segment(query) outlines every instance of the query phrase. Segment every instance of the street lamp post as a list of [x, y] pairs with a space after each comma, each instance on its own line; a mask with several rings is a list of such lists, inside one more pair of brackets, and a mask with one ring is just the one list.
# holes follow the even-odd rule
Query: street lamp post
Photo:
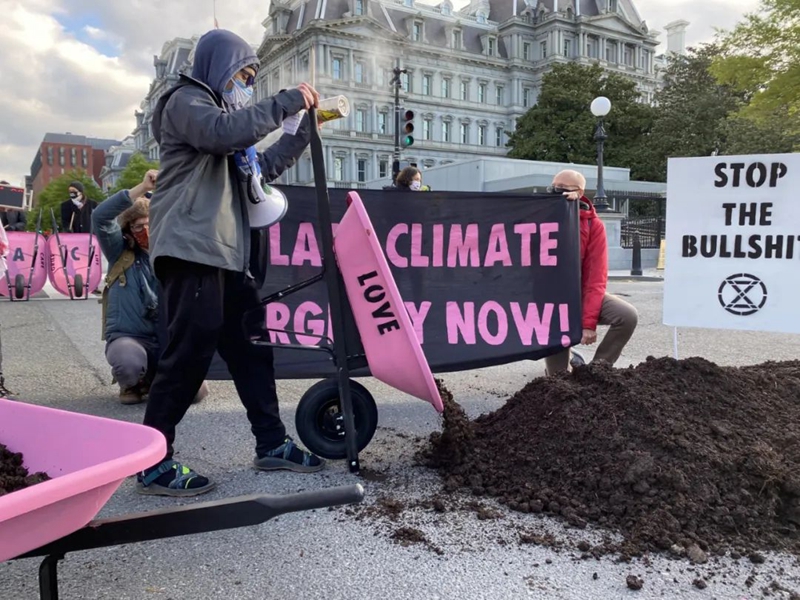
[[597, 119], [597, 125], [594, 136], [597, 143], [597, 162], [598, 168], [596, 192], [594, 198], [594, 204], [596, 211], [601, 212], [609, 211], [609, 207], [604, 187], [603, 174], [604, 141], [608, 138], [604, 126], [604, 117], [610, 112], [611, 106], [610, 100], [603, 95], [594, 99], [591, 104], [590, 109], [592, 113]]

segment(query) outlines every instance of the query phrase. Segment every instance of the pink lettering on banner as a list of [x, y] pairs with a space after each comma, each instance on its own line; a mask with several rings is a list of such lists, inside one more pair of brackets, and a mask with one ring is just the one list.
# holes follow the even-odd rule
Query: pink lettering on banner
[[433, 248], [432, 267], [443, 267], [444, 265], [443, 253], [444, 247], [444, 224], [433, 224]]
[[411, 267], [428, 267], [430, 263], [430, 258], [427, 256], [422, 254], [422, 241], [423, 225], [419, 223], [414, 223], [411, 228]]
[[425, 301], [421, 303], [419, 310], [414, 302], [404, 302], [405, 306], [410, 318], [416, 335], [420, 344], [424, 344], [424, 322], [430, 309], [432, 303], [429, 301]]
[[410, 265], [408, 259], [400, 255], [396, 247], [398, 238], [402, 235], [407, 235], [409, 231], [409, 228], [407, 224], [400, 223], [392, 227], [387, 237], [386, 246], [386, 256], [389, 262], [396, 267], [401, 268], [406, 268]]
[[463, 314], [460, 308], [459, 303], [450, 301], [446, 305], [446, 316], [448, 344], [459, 344], [459, 334], [466, 344], [471, 345], [476, 344], [475, 320], [475, 307], [473, 302], [466, 302], [463, 306]]
[[467, 266], [480, 267], [480, 262], [479, 249], [478, 245], [479, 239], [479, 231], [478, 224], [469, 224], [462, 236], [462, 225], [456, 224], [451, 227], [448, 250], [447, 266], [452, 268], [458, 266]]
[[290, 262], [290, 257], [287, 255], [281, 254], [281, 231], [280, 224], [276, 224], [268, 229], [269, 236], [270, 258], [270, 265], [277, 266], [289, 266]]
[[[295, 311], [294, 320], [294, 329], [298, 343], [309, 345], [315, 345], [319, 344], [321, 336], [323, 336], [325, 331], [325, 320], [322, 318], [317, 318], [309, 319], [308, 316], [319, 317], [323, 315], [323, 310], [316, 302], [307, 301], [300, 304]], [[305, 335], [300, 332], [308, 332], [315, 335]]]
[[526, 267], [530, 267], [532, 263], [531, 237], [537, 232], [537, 223], [522, 223], [514, 225], [514, 233], [520, 235], [521, 249], [521, 266]]
[[[493, 301], [487, 301], [480, 309], [478, 316], [478, 329], [483, 340], [490, 345], [501, 345], [505, 342], [508, 332], [508, 322], [506, 313], [502, 306], [498, 303]], [[489, 329], [488, 321], [490, 313], [494, 313], [497, 321], [497, 332], [493, 334]]]
[[554, 306], [552, 303], [545, 303], [541, 315], [538, 306], [534, 303], [528, 303], [524, 316], [522, 313], [522, 309], [519, 302], [512, 302], [510, 305], [512, 315], [522, 343], [523, 345], [528, 346], [532, 345], [532, 337], [535, 332], [538, 344], [544, 346], [549, 344], [550, 327]]
[[512, 265], [504, 224], [499, 223], [492, 226], [488, 242], [488, 246], [484, 262], [484, 266], [493, 266], [496, 262], [501, 262], [503, 266], [508, 267]]
[[569, 304], [559, 304], [560, 325], [560, 329], [562, 333], [561, 342], [563, 347], [569, 347], [570, 343], [570, 339], [567, 334], [569, 331]]
[[540, 247], [540, 262], [542, 266], [557, 266], [557, 255], [549, 253], [558, 247], [558, 240], [551, 237], [551, 234], [558, 232], [560, 225], [556, 222], [542, 223], [539, 228], [541, 236]]
[[291, 342], [288, 335], [285, 331], [289, 325], [291, 317], [291, 309], [285, 304], [277, 302], [266, 304], [266, 326], [269, 330], [270, 342], [278, 344], [290, 344]]
[[312, 266], [318, 267], [323, 265], [314, 229], [311, 223], [304, 222], [299, 225], [291, 263], [293, 266], [302, 266], [306, 261]]

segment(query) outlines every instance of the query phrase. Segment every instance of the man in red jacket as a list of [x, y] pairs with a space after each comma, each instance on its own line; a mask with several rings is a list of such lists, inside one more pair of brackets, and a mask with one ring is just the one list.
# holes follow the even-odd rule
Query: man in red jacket
[[[583, 330], [581, 344], [590, 345], [597, 341], [597, 324], [606, 325], [610, 328], [595, 352], [594, 360], [603, 360], [612, 365], [617, 361], [623, 349], [631, 337], [638, 322], [638, 313], [634, 307], [620, 298], [607, 293], [608, 259], [606, 230], [603, 222], [598, 216], [590, 200], [584, 196], [585, 177], [575, 170], [564, 170], [555, 175], [552, 184], [553, 192], [562, 193], [566, 199], [580, 202], [580, 247], [582, 302], [583, 306], [582, 319]], [[571, 349], [566, 349], [545, 359], [547, 374], [569, 369]]]

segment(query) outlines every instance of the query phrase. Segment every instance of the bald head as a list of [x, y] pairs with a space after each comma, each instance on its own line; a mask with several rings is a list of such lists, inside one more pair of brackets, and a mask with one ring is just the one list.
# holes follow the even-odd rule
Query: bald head
[[556, 174], [553, 179], [552, 184], [553, 187], [561, 188], [566, 191], [579, 191], [582, 196], [584, 192], [586, 184], [585, 178], [579, 171], [569, 170], [563, 170]]

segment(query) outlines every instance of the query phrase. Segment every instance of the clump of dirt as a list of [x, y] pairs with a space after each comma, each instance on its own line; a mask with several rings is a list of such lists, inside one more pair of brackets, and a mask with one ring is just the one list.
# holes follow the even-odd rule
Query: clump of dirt
[[500, 409], [470, 422], [448, 391], [441, 389], [445, 405], [444, 432], [433, 434], [419, 458], [442, 475], [446, 492], [466, 488], [476, 495], [493, 497], [515, 511], [555, 514], [579, 529], [589, 522], [623, 534], [622, 544], [608, 542], [601, 550], [635, 556], [657, 549], [685, 555], [690, 551], [693, 562], [704, 563], [708, 554], [719, 554], [732, 547], [746, 555], [757, 550], [800, 550], [800, 361], [774, 362], [739, 368], [721, 367], [703, 359], [648, 358], [645, 363], [625, 369], [614, 369], [604, 364], [591, 364], [557, 376], [536, 379], [508, 400]]
[[41, 472], [30, 474], [23, 464], [23, 454], [11, 452], [6, 446], [0, 443], [0, 496], [4, 495], [32, 486], [51, 479], [46, 473]]
[[390, 537], [398, 544], [405, 547], [415, 544], [421, 544], [425, 546], [431, 551], [440, 555], [444, 554], [443, 550], [430, 542], [422, 531], [416, 528], [410, 527], [400, 527], [393, 532]]

